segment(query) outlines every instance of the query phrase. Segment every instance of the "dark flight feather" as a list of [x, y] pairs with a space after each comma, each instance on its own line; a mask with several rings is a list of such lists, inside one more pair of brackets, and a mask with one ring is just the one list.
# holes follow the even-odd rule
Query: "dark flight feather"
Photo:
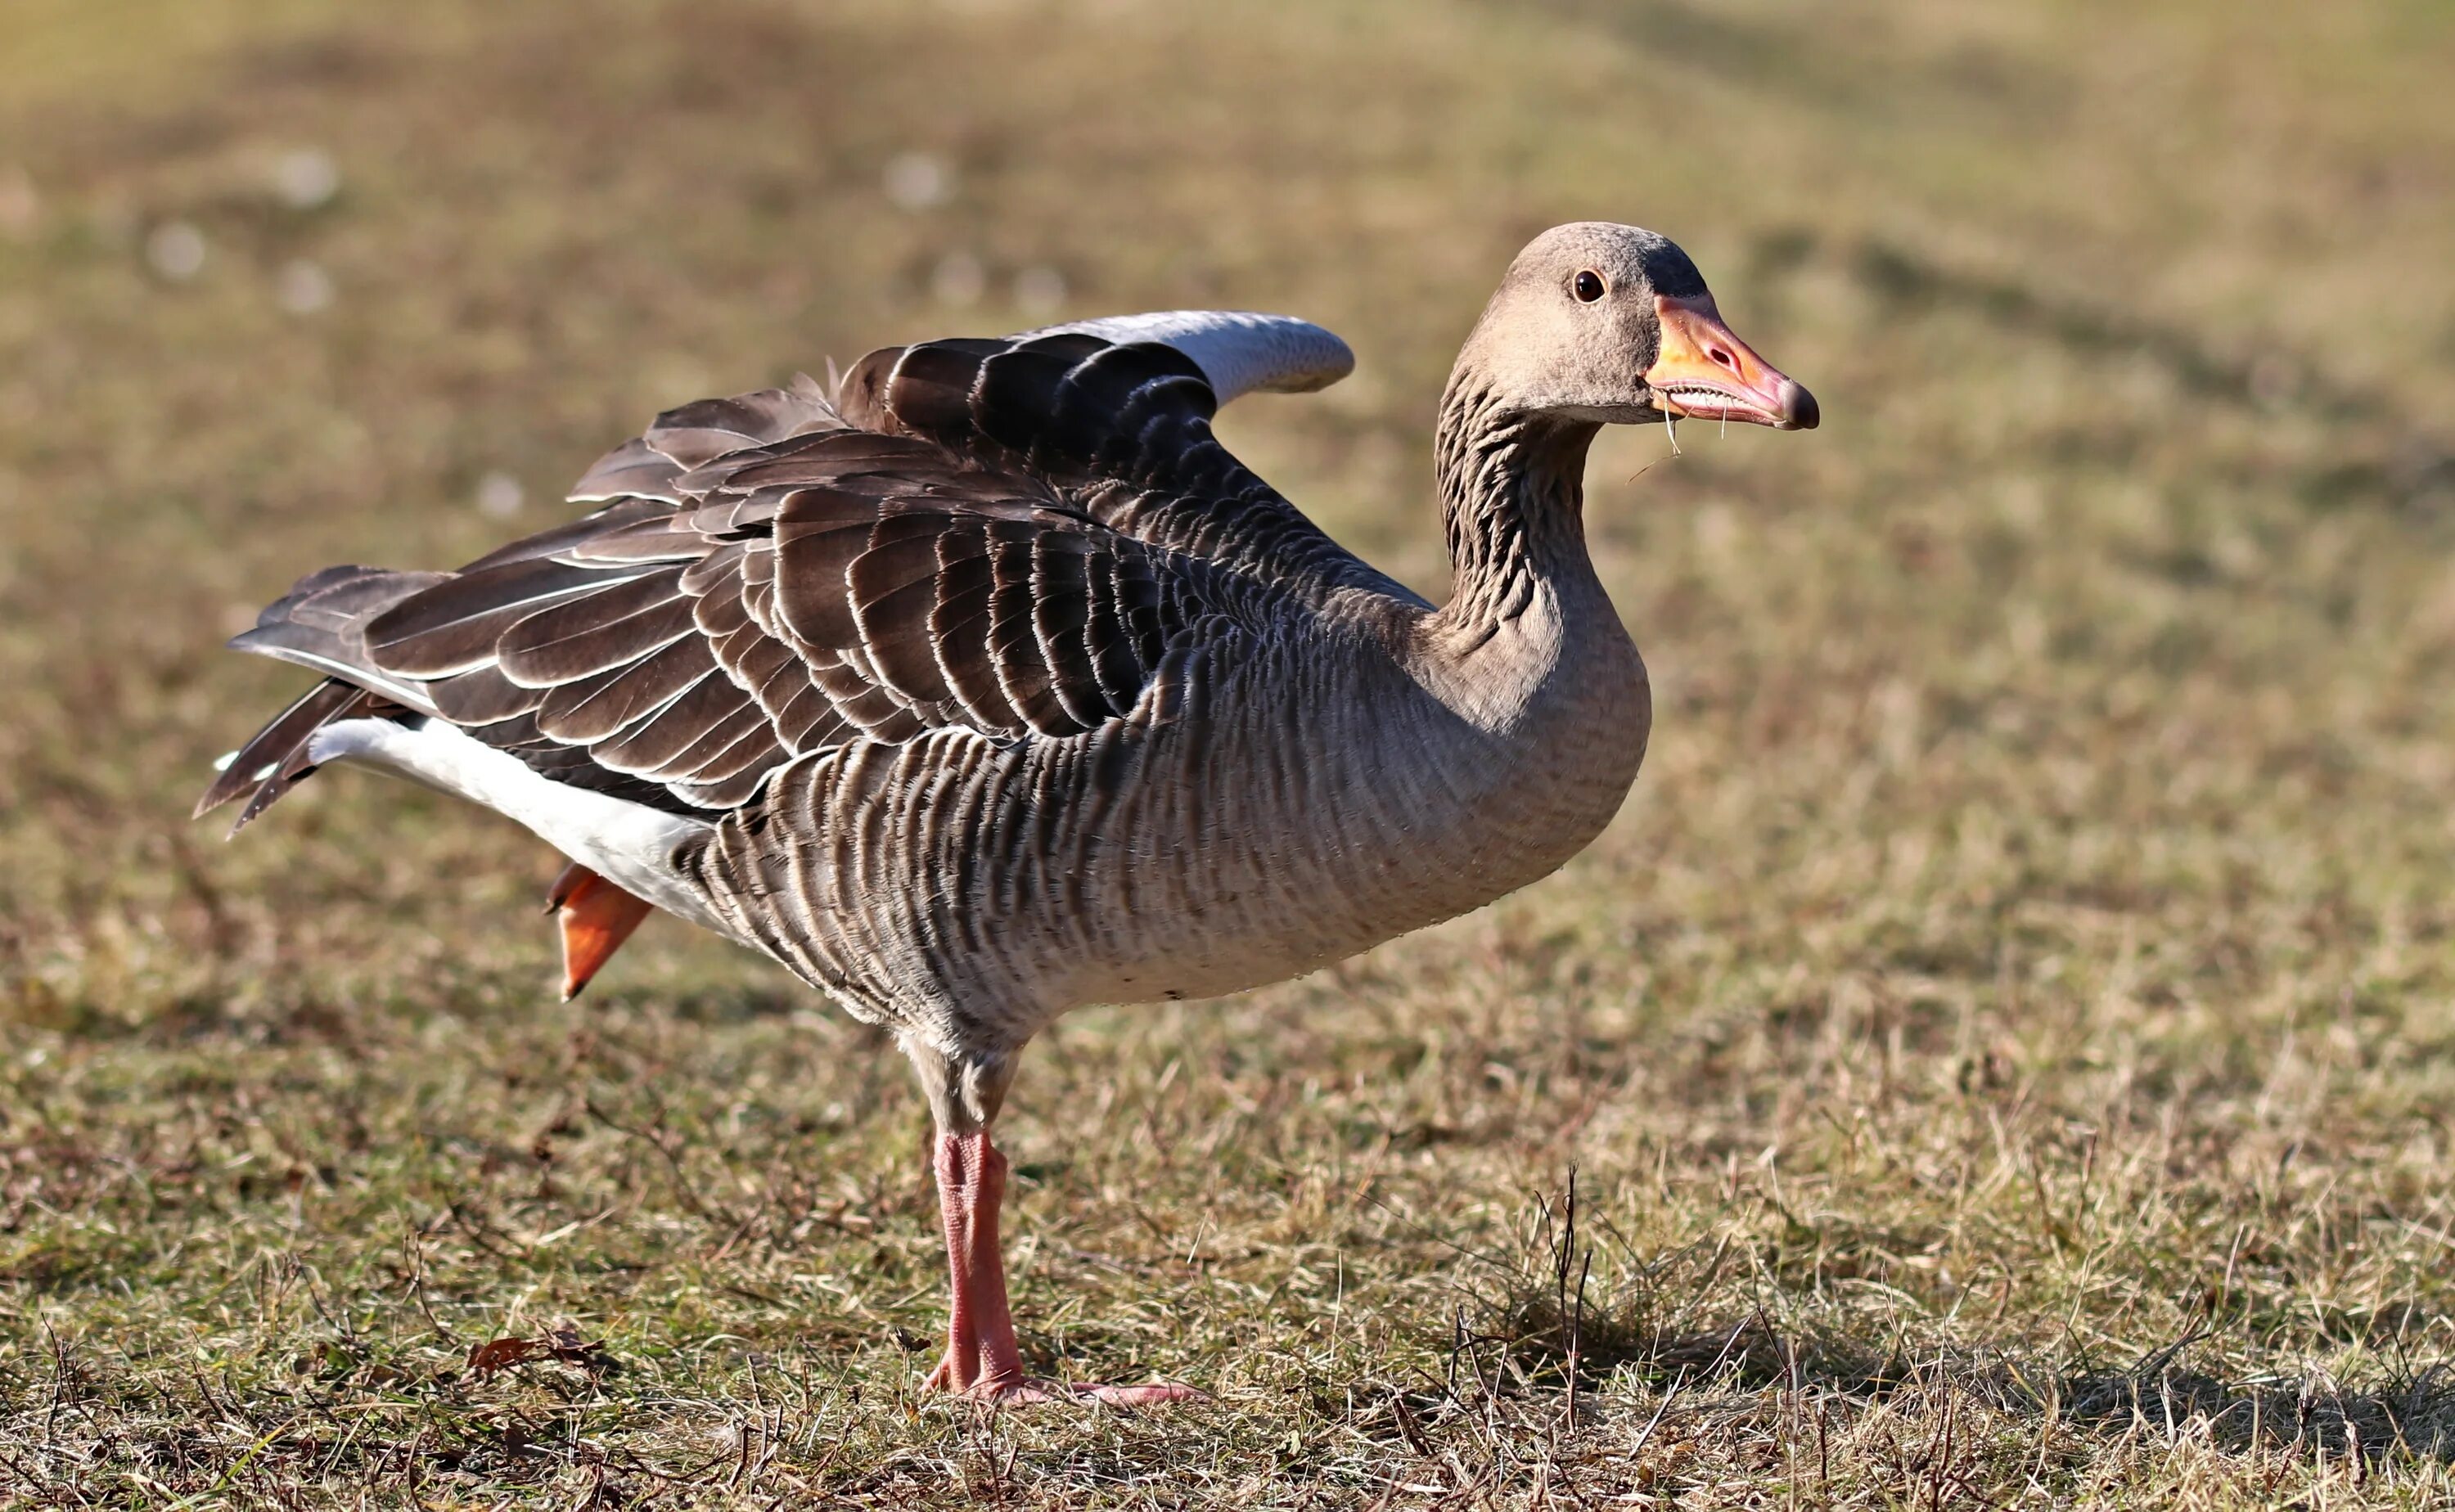
[[294, 783], [312, 733], [337, 716], [432, 712], [553, 779], [686, 813], [751, 803], [782, 762], [855, 739], [897, 743], [951, 725], [1003, 739], [1085, 736], [1131, 712], [1192, 625], [1384, 580], [1347, 554], [1218, 447], [1207, 427], [1218, 403], [1199, 367], [1176, 349], [1074, 333], [998, 340], [946, 340], [882, 350], [856, 363], [831, 397], [810, 382], [678, 407], [592, 466], [571, 497], [602, 506], [585, 517], [510, 543], [449, 575], [337, 568], [301, 580], [241, 642], [335, 674], [270, 723], [206, 793], [209, 807], [256, 788], [251, 815]]

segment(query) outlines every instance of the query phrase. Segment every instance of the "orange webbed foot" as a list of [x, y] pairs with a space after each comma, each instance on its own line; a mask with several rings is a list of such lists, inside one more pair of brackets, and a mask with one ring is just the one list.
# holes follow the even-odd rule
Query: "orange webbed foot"
[[653, 909], [650, 904], [631, 895], [584, 866], [573, 862], [565, 868], [549, 894], [547, 911], [560, 918], [564, 966], [563, 999], [575, 998]]

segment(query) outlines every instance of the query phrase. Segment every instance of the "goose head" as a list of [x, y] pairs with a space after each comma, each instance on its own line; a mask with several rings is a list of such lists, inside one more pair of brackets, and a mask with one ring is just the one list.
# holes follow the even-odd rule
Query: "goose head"
[[1557, 227], [1535, 238], [1518, 254], [1462, 351], [1454, 382], [1469, 380], [1507, 411], [1590, 424], [1632, 424], [1690, 417], [1802, 431], [1818, 425], [1818, 406], [1806, 389], [1767, 363], [1725, 324], [1694, 263], [1670, 239], [1633, 226], [1587, 221]]

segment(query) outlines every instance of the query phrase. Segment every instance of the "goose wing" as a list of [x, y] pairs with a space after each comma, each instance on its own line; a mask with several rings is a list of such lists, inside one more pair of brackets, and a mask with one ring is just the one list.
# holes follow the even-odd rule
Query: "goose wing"
[[1209, 423], [1221, 404], [1247, 392], [1315, 390], [1352, 368], [1347, 346], [1323, 329], [1279, 315], [1183, 312], [1110, 318], [996, 339], [948, 339], [871, 353], [828, 394], [812, 381], [670, 410], [587, 472], [570, 496], [600, 508], [444, 575], [332, 569], [306, 578], [233, 645], [313, 667], [333, 676], [234, 756], [198, 811], [254, 790], [242, 824], [306, 776], [309, 741], [321, 723], [372, 711], [446, 718], [557, 780], [689, 814], [738, 806], [785, 759], [859, 736], [898, 742], [946, 726], [1013, 739], [1078, 734], [1127, 714], [1198, 625], [1215, 637], [1352, 589], [1414, 597], [1344, 550], [1218, 444]]
[[[1239, 626], [1260, 629], [1291, 607], [1278, 590], [1107, 527], [1032, 473], [988, 467], [925, 439], [832, 426], [731, 451], [449, 575], [316, 575], [233, 644], [317, 668], [410, 714], [443, 718], [557, 779], [682, 812], [725, 811], [748, 800], [772, 770], [797, 756], [860, 737], [897, 743], [952, 727], [1008, 741], [1079, 735], [1131, 714], [1175, 658], [1215, 651]], [[297, 705], [236, 758], [214, 793], [233, 797], [253, 778], [286, 792], [322, 703]], [[363, 713], [363, 704], [327, 695], [331, 708]]]
[[1274, 584], [1309, 602], [1355, 589], [1422, 605], [1422, 599], [1342, 548], [1216, 440], [1211, 422], [1221, 405], [1248, 391], [1303, 392], [1328, 386], [1353, 367], [1346, 344], [1326, 330], [1289, 317], [1222, 312], [1176, 312], [1097, 320], [994, 340], [941, 340], [874, 352], [846, 373], [838, 400], [847, 421], [883, 433], [923, 436], [960, 454], [1036, 475], [1092, 518], [1123, 534]]
[[572, 492], [574, 502], [600, 503], [632, 495], [680, 502], [691, 474], [733, 450], [832, 426], [925, 439], [987, 468], [1029, 477], [1090, 518], [1125, 534], [1281, 587], [1313, 603], [1344, 590], [1365, 590], [1428, 608], [1418, 596], [1349, 553], [1219, 443], [1211, 425], [1219, 407], [1248, 393], [1318, 391], [1350, 373], [1354, 358], [1344, 341], [1323, 328], [1292, 317], [1241, 312], [1182, 311], [1106, 317], [1000, 338], [944, 338], [872, 352], [844, 373], [831, 405], [806, 378], [793, 389], [704, 402], [662, 414], [647, 433], [602, 458]]

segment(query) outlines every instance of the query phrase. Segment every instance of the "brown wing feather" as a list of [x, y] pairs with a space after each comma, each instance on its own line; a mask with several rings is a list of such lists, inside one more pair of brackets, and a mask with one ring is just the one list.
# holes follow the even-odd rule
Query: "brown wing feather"
[[1361, 589], [1421, 603], [1415, 595], [1354, 557], [1219, 444], [1210, 426], [1219, 401], [1200, 368], [1185, 353], [1153, 342], [1113, 344], [1093, 335], [1067, 333], [981, 341], [938, 341], [871, 353], [845, 373], [837, 405], [849, 423], [885, 434], [923, 436], [999, 472], [1021, 472], [1047, 482], [1069, 507], [1125, 535], [1211, 563], [1313, 603], [1342, 590]]
[[[284, 614], [254, 635], [348, 645], [338, 685], [293, 707], [250, 746], [275, 778], [316, 726], [352, 710], [355, 681], [395, 689], [553, 778], [688, 811], [742, 804], [783, 761], [857, 737], [894, 742], [951, 725], [1004, 739], [1082, 735], [1132, 710], [1188, 625], [1273, 610], [1365, 571], [1218, 449], [1207, 427], [1215, 401], [1197, 369], [1172, 350], [1074, 336], [934, 343], [873, 354], [848, 377], [834, 407], [811, 384], [680, 407], [590, 469], [573, 497], [607, 502], [586, 518], [505, 546], [456, 575], [431, 575], [329, 624]], [[227, 776], [207, 797], [233, 797], [245, 785]]]

